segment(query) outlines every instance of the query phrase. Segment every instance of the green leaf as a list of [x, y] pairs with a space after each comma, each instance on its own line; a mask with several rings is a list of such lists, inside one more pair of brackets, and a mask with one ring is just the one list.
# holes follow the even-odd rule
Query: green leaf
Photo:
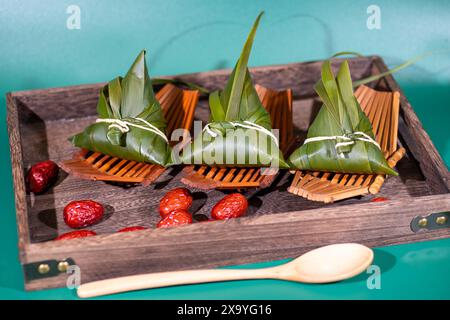
[[220, 100], [219, 91], [213, 91], [209, 96], [209, 104], [213, 121], [224, 121], [225, 119], [225, 112], [223, 108]]
[[432, 52], [427, 52], [426, 54], [420, 55], [409, 60], [385, 72], [371, 76], [368, 77], [354, 82], [352, 86], [356, 87], [360, 85], [369, 83], [377, 80], [401, 70], [433, 54]]
[[[325, 61], [322, 66], [321, 80], [319, 80], [322, 84], [324, 92], [322, 90], [322, 97], [329, 101], [329, 106], [330, 110], [334, 116], [338, 119], [340, 118], [339, 101], [339, 95], [336, 81], [332, 72], [331, 65], [330, 61]], [[320, 95], [318, 91], [319, 97]]]
[[[368, 77], [354, 82], [352, 87], [357, 87], [360, 85], [369, 83], [380, 79], [386, 76], [397, 72], [423, 59], [435, 53], [448, 53], [450, 50], [440, 50], [442, 51], [427, 52], [423, 54], [410, 59], [403, 63], [385, 72]], [[345, 55], [351, 55], [359, 57], [363, 57], [365, 56], [357, 52], [349, 51], [339, 52], [334, 54], [331, 58], [333, 58]]]
[[145, 120], [155, 127], [164, 132], [166, 124], [160, 105], [155, 97], [146, 65], [145, 58], [145, 51], [142, 51], [137, 58], [124, 78], [118, 77], [111, 81], [101, 90], [97, 107], [99, 118], [106, 119], [119, 119], [128, 123], [128, 131], [123, 133], [120, 129], [105, 122], [98, 122], [86, 127], [84, 131], [74, 136], [70, 139], [75, 146], [102, 153], [123, 159], [156, 164], [166, 166], [171, 149], [164, 138], [155, 133], [132, 125], [147, 126], [139, 118]]
[[271, 119], [269, 114], [263, 106], [255, 89], [253, 85], [249, 71], [247, 69], [246, 79], [241, 101], [241, 106], [239, 112], [239, 120], [246, 120], [254, 123], [264, 127], [269, 130], [273, 129], [272, 128], [271, 123]]
[[[342, 122], [351, 121], [351, 124], [344, 124], [344, 126], [351, 126], [355, 127], [359, 122], [359, 109], [355, 98], [353, 94], [353, 89], [349, 66], [347, 61], [345, 60], [341, 65], [336, 78], [339, 92], [342, 100], [340, 111]], [[346, 110], [342, 110], [345, 106]]]
[[145, 108], [153, 103], [156, 99], [154, 95], [150, 79], [148, 74], [145, 57], [145, 50], [142, 50], [131, 67], [126, 75], [123, 79], [121, 84], [122, 86], [121, 113], [122, 117], [134, 117], [141, 113]]
[[171, 84], [176, 84], [183, 85], [193, 90], [197, 90], [202, 93], [205, 94], [210, 94], [209, 90], [201, 86], [194, 83], [175, 78], [171, 79], [163, 78], [152, 78], [151, 81], [153, 86], [157, 85], [161, 85], [170, 83]]
[[103, 87], [100, 91], [99, 95], [99, 99], [97, 103], [97, 112], [100, 118], [108, 118], [113, 117], [113, 113], [109, 105], [106, 97], [104, 91], [105, 91]]
[[107, 138], [109, 142], [113, 145], [117, 146], [122, 144], [122, 139], [123, 133], [118, 129], [116, 128], [112, 128], [107, 131]]
[[122, 78], [118, 77], [108, 83], [109, 102], [113, 113], [115, 118], [121, 118], [120, 108], [121, 104], [122, 89], [121, 88], [121, 79]]
[[[331, 73], [331, 66], [324, 63], [322, 67], [322, 77], [316, 84], [314, 88], [316, 92], [322, 100], [329, 113], [336, 123], [336, 124], [340, 124], [339, 117], [340, 119], [339, 106], [337, 105], [337, 101], [333, 101], [332, 97], [330, 97], [329, 92], [334, 90], [334, 96], [338, 97], [337, 86], [332, 84], [329, 78], [330, 78], [329, 73]], [[324, 77], [329, 82], [328, 87], [328, 92], [324, 83]], [[323, 71], [329, 67], [330, 71]], [[334, 79], [333, 75], [331, 74], [331, 77]]]
[[360, 54], [360, 53], [352, 51], [341, 51], [343, 52], [338, 52], [332, 55], [331, 58], [333, 58], [346, 55], [350, 55], [360, 57], [364, 57], [364, 55]]
[[264, 12], [261, 12], [254, 23], [243, 49], [240, 57], [238, 61], [228, 82], [227, 86], [229, 89], [224, 91], [225, 95], [222, 101], [224, 104], [226, 112], [225, 120], [230, 121], [236, 120], [239, 114], [239, 108], [245, 79], [248, 71], [247, 68], [249, 58], [253, 42], [260, 19]]
[[[192, 164], [197, 159], [201, 159], [205, 165], [238, 166], [251, 166], [255, 167], [268, 166], [278, 163], [281, 168], [288, 168], [283, 156], [277, 145], [273, 142], [271, 137], [260, 129], [250, 128], [247, 121], [262, 127], [270, 131], [272, 129], [270, 116], [263, 106], [254, 87], [250, 73], [247, 67], [252, 45], [259, 22], [263, 13], [260, 13], [255, 21], [239, 58], [223, 90], [211, 93], [209, 97], [209, 104], [211, 112], [211, 122], [207, 125], [218, 135], [214, 137], [206, 133], [197, 137], [192, 145], [190, 150], [183, 155], [182, 162], [186, 164]], [[216, 156], [221, 154], [225, 149], [228, 155], [232, 155], [234, 159], [223, 158], [212, 163], [205, 161], [212, 153]]]
[[[346, 61], [342, 63], [335, 79], [331, 69], [330, 61], [326, 61], [323, 65], [322, 72], [322, 77], [316, 85], [315, 89], [323, 101], [322, 107], [308, 130], [307, 138], [351, 136], [356, 132], [363, 132], [374, 139], [371, 123], [362, 110], [354, 95], [349, 67]], [[354, 143], [337, 150], [336, 143], [345, 141], [342, 137], [335, 140], [326, 139], [309, 142], [301, 146], [290, 155], [289, 163], [292, 168], [304, 170], [364, 174], [388, 174], [397, 175], [396, 171], [390, 168], [380, 149], [374, 143], [353, 139]]]

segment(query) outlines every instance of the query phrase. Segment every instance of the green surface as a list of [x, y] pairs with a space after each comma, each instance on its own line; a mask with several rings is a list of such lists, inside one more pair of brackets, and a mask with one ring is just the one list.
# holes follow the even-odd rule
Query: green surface
[[[63, 86], [106, 81], [126, 71], [130, 62], [142, 48], [148, 49], [150, 71], [152, 76], [210, 70], [232, 66], [246, 37], [248, 27], [261, 9], [266, 11], [256, 38], [250, 65], [263, 65], [323, 59], [338, 51], [351, 50], [369, 54], [379, 54], [392, 66], [430, 50], [435, 51], [450, 48], [450, 3], [446, 1], [375, 1], [381, 9], [381, 30], [368, 30], [366, 26], [366, 9], [373, 1], [186, 1], [7, 1], [0, 0], [0, 37], [2, 44], [0, 51], [0, 116], [4, 119], [6, 111], [4, 93], [10, 91]], [[381, 290], [368, 290], [366, 284], [367, 275], [341, 283], [329, 285], [305, 285], [274, 281], [252, 281], [167, 288], [119, 295], [114, 297], [143, 299], [148, 298], [286, 298], [450, 298], [450, 239], [377, 249], [376, 260], [382, 269]], [[448, 125], [450, 118], [450, 56], [448, 52], [434, 55], [399, 73], [396, 77], [445, 161], [450, 164], [450, 141]], [[68, 299], [76, 297], [72, 291], [62, 289], [25, 293], [18, 257], [14, 203], [7, 131], [4, 120], [0, 128], [0, 172], [2, 179], [0, 186], [0, 240], [2, 250], [0, 256], [0, 298], [42, 298]], [[66, 7], [75, 3], [81, 7], [81, 30], [66, 29]], [[275, 265], [275, 261], [255, 266]]]

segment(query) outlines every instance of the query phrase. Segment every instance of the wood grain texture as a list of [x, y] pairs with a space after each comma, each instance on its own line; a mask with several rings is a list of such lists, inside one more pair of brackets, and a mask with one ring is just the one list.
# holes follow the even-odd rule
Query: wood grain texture
[[[96, 83], [98, 84], [71, 86], [66, 87], [14, 92], [12, 95], [17, 98], [30, 109], [34, 111], [37, 116], [44, 121], [49, 121], [61, 119], [75, 119], [88, 116], [93, 116], [97, 113], [95, 108], [100, 88], [106, 83]], [[295, 99], [311, 97], [315, 96], [313, 85], [320, 78], [321, 62], [298, 63], [250, 68], [254, 82], [268, 88], [276, 90], [284, 90], [292, 88]], [[195, 82], [210, 90], [223, 88], [229, 76], [230, 69], [212, 71], [166, 77]], [[354, 79], [359, 79], [372, 74], [372, 61], [368, 58], [354, 58], [349, 60], [349, 65]], [[340, 62], [336, 60], [332, 64], [333, 71], [336, 71]]]
[[30, 230], [27, 215], [28, 210], [25, 196], [26, 192], [25, 179], [23, 167], [22, 142], [19, 130], [18, 108], [17, 103], [11, 94], [7, 94], [6, 98], [7, 104], [7, 124], [10, 144], [11, 160], [12, 174], [14, 183], [16, 215], [19, 239], [18, 240], [19, 254], [22, 261], [26, 249], [26, 245], [29, 241], [30, 236], [29, 234]]
[[[154, 229], [159, 217], [157, 208], [160, 199], [170, 189], [180, 186], [180, 166], [167, 171], [150, 187], [137, 186], [129, 188], [108, 183], [83, 180], [61, 172], [57, 184], [42, 196], [25, 193], [24, 173], [35, 162], [51, 159], [57, 162], [65, 159], [76, 151], [66, 138], [80, 131], [95, 119], [95, 108], [99, 89], [103, 84], [19, 92], [7, 95], [8, 116], [21, 260], [23, 264], [50, 259], [73, 258], [81, 268], [83, 282], [117, 276], [146, 272], [208, 267], [293, 257], [315, 247], [335, 242], [352, 241], [377, 246], [449, 237], [448, 230], [413, 233], [408, 225], [416, 215], [450, 210], [448, 186], [448, 174], [440, 157], [434, 155], [435, 150], [410, 107], [402, 93], [399, 126], [399, 145], [407, 150], [405, 157], [396, 165], [400, 175], [387, 180], [378, 196], [390, 198], [388, 202], [370, 203], [372, 195], [341, 201], [328, 205], [302, 199], [287, 192], [291, 177], [285, 171], [278, 175], [272, 186], [264, 190], [252, 199], [247, 218], [225, 222], [195, 223], [189, 226], [165, 230]], [[314, 96], [313, 85], [320, 76], [320, 61], [250, 69], [256, 83], [279, 90], [293, 88], [293, 104], [294, 132], [301, 142], [320, 107], [320, 101]], [[100, 235], [87, 239], [64, 241], [48, 241], [69, 230], [62, 217], [63, 208], [69, 201], [88, 198], [102, 202], [108, 210], [103, 221], [89, 228]], [[209, 215], [212, 206], [225, 195], [222, 191], [193, 189], [196, 207], [195, 217], [199, 219]], [[226, 82], [229, 70], [218, 71], [177, 76], [183, 80], [195, 82], [210, 89], [219, 88]], [[354, 81], [380, 70], [374, 67], [372, 58], [350, 59], [350, 66]], [[26, 289], [39, 289], [65, 285], [65, 274], [57, 277], [26, 282]], [[209, 117], [207, 98], [201, 96], [194, 117], [206, 123]], [[133, 225], [141, 225], [152, 229], [128, 233], [115, 233], [119, 228]], [[376, 87], [394, 90], [394, 79], [390, 83], [381, 81]], [[335, 71], [339, 64], [337, 60], [332, 63]]]
[[[248, 263], [278, 259], [292, 258], [319, 246], [336, 243], [357, 242], [371, 247], [442, 238], [450, 236], [448, 229], [429, 232], [411, 233], [410, 222], [416, 216], [450, 209], [450, 198], [444, 194], [413, 199], [405, 203], [402, 199], [381, 203], [368, 203], [360, 205], [356, 211], [353, 205], [324, 208], [320, 210], [306, 210], [270, 215], [261, 215], [234, 220], [195, 224], [172, 229], [145, 230], [124, 234], [103, 235], [84, 239], [72, 240], [69, 246], [61, 242], [53, 243], [31, 244], [27, 249], [27, 261], [40, 261], [50, 258], [62, 259], [71, 256], [81, 269], [83, 283], [107, 278], [141, 273], [214, 267], [238, 263]], [[27, 289], [39, 289], [65, 285], [67, 275], [63, 274], [54, 278], [33, 281], [26, 284]]]

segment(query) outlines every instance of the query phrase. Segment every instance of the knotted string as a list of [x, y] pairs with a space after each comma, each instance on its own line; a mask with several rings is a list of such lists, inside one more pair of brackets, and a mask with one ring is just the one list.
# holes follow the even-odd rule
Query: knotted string
[[115, 128], [116, 128], [123, 133], [125, 133], [129, 132], [130, 128], [128, 127], [134, 127], [151, 132], [152, 132], [158, 135], [166, 141], [166, 143], [169, 143], [169, 141], [165, 134], [155, 126], [150, 123], [147, 121], [141, 118], [134, 118], [132, 119], [140, 121], [145, 124], [145, 126], [136, 124], [128, 121], [117, 119], [105, 119], [101, 118], [96, 120], [96, 123], [109, 123], [108, 129]]
[[[234, 127], [240, 127], [248, 129], [253, 129], [261, 132], [271, 137], [274, 142], [278, 148], [278, 140], [274, 134], [265, 128], [261, 126], [250, 121], [245, 120], [247, 121], [242, 121], [246, 124], [244, 124], [237, 122], [227, 122], [230, 124]], [[213, 131], [214, 130], [210, 128], [211, 123], [208, 123], [204, 128], [203, 130], [207, 132], [210, 135], [215, 138], [218, 134], [217, 132]]]
[[[343, 142], [339, 142], [335, 144], [335, 147], [338, 152], [341, 147], [352, 145], [357, 141], [361, 141], [368, 142], [373, 144], [381, 150], [381, 148], [379, 144], [372, 138], [368, 135], [363, 132], [353, 132], [350, 138], [348, 135], [338, 136], [322, 136], [307, 138], [304, 142], [304, 144], [311, 143], [309, 142], [314, 142], [328, 140], [339, 140], [337, 139], [346, 140]], [[357, 137], [358, 135], [363, 137]]]

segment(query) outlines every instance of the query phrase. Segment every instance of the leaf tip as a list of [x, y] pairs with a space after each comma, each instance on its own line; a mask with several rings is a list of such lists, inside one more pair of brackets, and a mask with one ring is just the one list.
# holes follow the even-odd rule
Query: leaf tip
[[258, 26], [259, 22], [261, 18], [264, 14], [266, 12], [262, 11], [258, 14], [258, 15], [254, 23], [253, 27], [255, 30]]
[[135, 60], [128, 73], [131, 73], [135, 75], [140, 79], [144, 78], [146, 70], [146, 61], [145, 54], [146, 56], [146, 51], [144, 48], [139, 54]]
[[348, 60], [345, 59], [341, 64], [340, 68], [341, 68], [349, 70], [349, 65]]

